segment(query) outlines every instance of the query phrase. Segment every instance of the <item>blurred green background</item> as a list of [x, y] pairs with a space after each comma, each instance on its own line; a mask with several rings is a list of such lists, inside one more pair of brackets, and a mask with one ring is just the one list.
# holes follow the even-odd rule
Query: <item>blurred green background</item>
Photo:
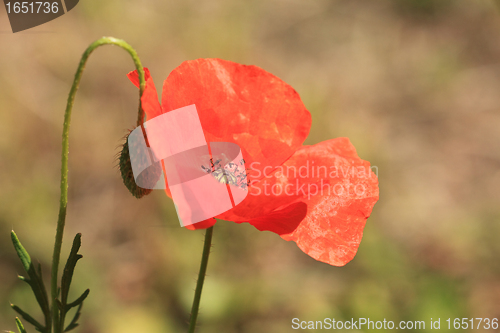
[[[38, 314], [30, 289], [15, 277], [23, 271], [11, 245], [9, 231], [14, 228], [33, 258], [40, 261], [48, 275], [58, 210], [61, 136], [65, 103], [80, 56], [89, 43], [104, 35], [122, 38], [136, 48], [145, 66], [149, 67], [157, 86], [184, 60], [210, 56], [260, 66], [295, 87], [313, 116], [313, 124], [307, 145], [340, 136], [348, 136], [362, 158], [379, 167], [380, 199], [367, 223], [359, 251], [354, 261], [340, 268], [317, 262], [274, 234], [256, 230], [251, 225], [220, 222], [214, 229], [214, 245], [202, 300], [198, 332], [292, 332], [292, 317], [307, 320], [366, 318], [374, 320], [424, 320], [429, 332], [429, 319], [463, 317], [500, 318], [500, 36], [500, 11], [493, 0], [395, 0], [361, 1], [353, 0], [181, 1], [83, 0], [74, 10], [56, 20], [24, 32], [12, 34], [5, 11], [0, 8], [0, 330], [15, 330], [10, 302]], [[69, 208], [62, 259], [66, 259], [72, 237], [79, 231], [83, 234], [82, 258], [76, 269], [72, 298], [87, 288], [91, 289], [78, 330], [82, 333], [185, 332], [205, 233], [180, 228], [172, 202], [160, 190], [141, 200], [133, 199], [122, 184], [115, 157], [126, 133], [135, 126], [138, 91], [124, 76], [135, 67], [127, 54], [115, 46], [99, 48], [89, 60], [75, 104], [70, 140]]]

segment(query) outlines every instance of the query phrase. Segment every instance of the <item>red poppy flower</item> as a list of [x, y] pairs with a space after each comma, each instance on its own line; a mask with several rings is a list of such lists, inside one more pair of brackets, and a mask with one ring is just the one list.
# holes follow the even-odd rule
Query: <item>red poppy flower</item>
[[[354, 257], [361, 240], [364, 226], [378, 197], [378, 179], [371, 170], [369, 162], [360, 159], [347, 138], [332, 139], [312, 146], [302, 146], [311, 126], [311, 116], [294, 89], [277, 77], [256, 66], [249, 66], [218, 59], [199, 59], [185, 62], [172, 71], [164, 83], [161, 106], [150, 72], [145, 68], [147, 84], [142, 99], [142, 104], [149, 120], [166, 112], [190, 105], [196, 105], [205, 136], [207, 142], [234, 142], [241, 147], [246, 166], [250, 165], [248, 195], [238, 206], [216, 217], [223, 220], [249, 223], [259, 230], [272, 231], [286, 240], [294, 240], [300, 249], [315, 259], [336, 266], [343, 266]], [[216, 224], [215, 217], [187, 227], [191, 229], [204, 229]], [[135, 85], [139, 86], [138, 75], [135, 70], [127, 75]], [[166, 193], [171, 196], [167, 186]]]

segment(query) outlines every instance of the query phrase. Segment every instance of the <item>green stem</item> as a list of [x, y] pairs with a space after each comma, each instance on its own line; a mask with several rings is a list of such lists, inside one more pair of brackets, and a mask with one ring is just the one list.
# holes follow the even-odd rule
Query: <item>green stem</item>
[[213, 232], [213, 226], [206, 230], [204, 245], [201, 264], [193, 302], [192, 307], [188, 333], [194, 333], [195, 331], [201, 297], [202, 290], [207, 269], [208, 261], [210, 253], [211, 244]]
[[[86, 50], [82, 56], [69, 95], [65, 112], [62, 140], [62, 154], [60, 207], [55, 239], [52, 263], [51, 288], [52, 314], [52, 325], [54, 333], [62, 333], [60, 328], [58, 308], [56, 301], [58, 294], [58, 272], [60, 257], [66, 214], [68, 198], [68, 164], [69, 142], [69, 131], [71, 118], [71, 114], [74, 101], [86, 63], [91, 53], [100, 46], [109, 44], [118, 46], [124, 49], [130, 54], [139, 73], [140, 89], [140, 97], [143, 93], [145, 88], [145, 76], [143, 67], [136, 52], [129, 44], [124, 41], [110, 37], [103, 37], [92, 43]], [[138, 125], [142, 124], [144, 118], [144, 114], [140, 102], [139, 107]]]

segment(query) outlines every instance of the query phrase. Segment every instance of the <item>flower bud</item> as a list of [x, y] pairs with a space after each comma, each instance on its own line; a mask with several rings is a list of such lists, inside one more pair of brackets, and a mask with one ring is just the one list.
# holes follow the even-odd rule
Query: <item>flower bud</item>
[[[132, 167], [129, 150], [128, 139], [128, 134], [126, 140], [121, 151], [119, 161], [119, 166], [122, 178], [125, 185], [133, 196], [139, 199], [146, 195], [150, 194], [152, 191], [152, 189], [147, 189], [139, 187], [136, 183], [133, 172]], [[159, 179], [162, 173], [161, 167], [159, 163], [155, 163], [150, 167], [143, 171], [138, 177], [142, 178], [144, 177], [145, 181], [150, 184], [155, 184]]]

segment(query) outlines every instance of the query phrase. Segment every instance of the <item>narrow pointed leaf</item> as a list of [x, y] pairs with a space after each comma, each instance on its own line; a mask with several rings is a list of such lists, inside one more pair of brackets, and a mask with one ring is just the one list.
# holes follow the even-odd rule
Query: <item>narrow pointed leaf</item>
[[41, 265], [39, 262], [38, 267], [38, 272], [37, 279], [38, 289], [40, 290], [39, 299], [40, 297], [39, 303], [41, 307], [44, 314], [49, 317], [49, 322], [45, 322], [48, 327], [50, 324], [50, 308], [47, 293], [43, 279]]
[[62, 278], [61, 283], [61, 301], [64, 305], [67, 301], [67, 299], [69, 292], [69, 290], [73, 275], [75, 267], [77, 262], [82, 256], [78, 254], [79, 249], [81, 245], [81, 234], [77, 234], [74, 239], [71, 251], [64, 269]]
[[16, 319], [16, 324], [19, 331], [19, 333], [27, 333], [21, 321], [17, 316]]
[[36, 327], [39, 331], [44, 332], [46, 328], [31, 316], [18, 307], [12, 304], [11, 306], [14, 310], [15, 311], [22, 316], [22, 318], [26, 320], [28, 322]]
[[79, 325], [77, 322], [81, 314], [81, 310], [83, 305], [83, 301], [78, 307], [74, 316], [72, 320], [69, 325], [68, 325], [64, 331], [65, 332], [67, 332], [75, 328]]
[[75, 328], [79, 326], [79, 324], [77, 323], [71, 323], [65, 330], [64, 332], [67, 332], [74, 329]]
[[[51, 327], [51, 314], [50, 309], [47, 292], [41, 276], [38, 275], [32, 262], [28, 271], [29, 278], [31, 279], [27, 281], [30, 286], [41, 309], [44, 315], [45, 319], [45, 323], [47, 327]], [[41, 270], [39, 268], [39, 274], [41, 274]]]
[[14, 247], [22, 263], [25, 270], [28, 274], [28, 277], [18, 277], [23, 281], [29, 284], [42, 311], [44, 315], [45, 319], [45, 325], [49, 330], [51, 326], [51, 316], [48, 298], [45, 286], [44, 286], [40, 264], [38, 266], [38, 274], [28, 253], [22, 245], [14, 231], [12, 231], [11, 236]]
[[36, 279], [32, 277], [32, 281], [31, 286], [36, 298], [45, 317], [45, 323], [47, 327], [51, 327], [51, 313], [47, 293], [43, 282], [40, 277], [38, 277], [34, 271], [33, 264], [30, 269], [30, 275], [36, 276]]
[[69, 304], [67, 304], [66, 309], [68, 310], [72, 308], [81, 304], [87, 297], [90, 291], [88, 288], [80, 297], [73, 302]]
[[[64, 269], [61, 282], [60, 297], [61, 308], [60, 309], [60, 329], [62, 330], [64, 326], [66, 314], [71, 307], [68, 307], [67, 301], [72, 280], [75, 268], [78, 260], [82, 258], [82, 255], [78, 254], [81, 244], [81, 234], [79, 233], [75, 236], [71, 250]], [[77, 301], [81, 298], [80, 305], [88, 294], [87, 290]], [[77, 313], [78, 317], [79, 315], [78, 311]]]
[[23, 266], [27, 273], [29, 269], [31, 264], [31, 259], [28, 253], [22, 245], [14, 231], [12, 231], [11, 234], [12, 241], [15, 249], [23, 265]]

